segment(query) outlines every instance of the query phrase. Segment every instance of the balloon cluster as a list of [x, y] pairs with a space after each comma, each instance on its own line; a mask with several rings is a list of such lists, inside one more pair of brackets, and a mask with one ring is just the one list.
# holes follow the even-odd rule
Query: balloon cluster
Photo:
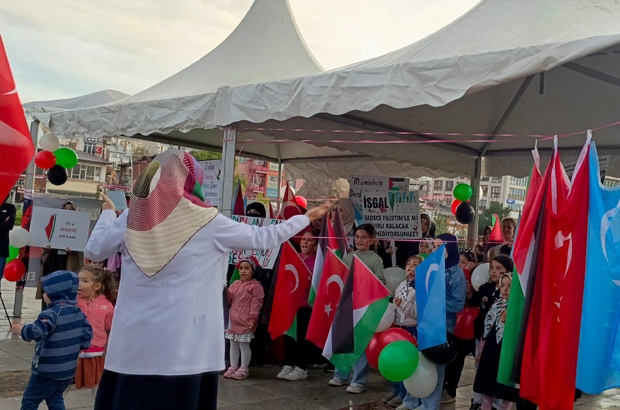
[[366, 355], [370, 365], [379, 369], [382, 375], [389, 381], [398, 382], [402, 381], [410, 394], [419, 398], [426, 398], [434, 391], [438, 381], [436, 366], [418, 351], [416, 338], [403, 328], [391, 328], [394, 319], [395, 309], [393, 303], [389, 305], [377, 329], [366, 350]]
[[68, 177], [66, 169], [72, 168], [76, 166], [78, 162], [78, 158], [77, 154], [73, 149], [66, 147], [60, 147], [59, 139], [54, 134], [45, 134], [40, 139], [39, 144], [42, 149], [35, 156], [35, 163], [38, 167], [47, 171], [47, 177], [50, 183], [57, 186], [62, 185], [67, 181]]
[[21, 279], [25, 275], [26, 271], [25, 266], [21, 259], [19, 259], [19, 250], [30, 243], [30, 235], [28, 231], [21, 227], [17, 227], [9, 232], [9, 256], [6, 260], [6, 264], [4, 270], [4, 278], [9, 281], [15, 282]]
[[475, 212], [473, 208], [468, 202], [473, 194], [472, 188], [469, 184], [463, 183], [459, 183], [454, 187], [453, 194], [455, 198], [452, 203], [451, 210], [459, 223], [464, 224], [469, 224], [474, 220]]

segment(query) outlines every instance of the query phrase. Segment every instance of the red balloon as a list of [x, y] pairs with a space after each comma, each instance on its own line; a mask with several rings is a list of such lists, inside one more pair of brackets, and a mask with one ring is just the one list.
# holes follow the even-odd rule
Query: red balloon
[[300, 206], [305, 209], [307, 208], [307, 200], [302, 196], [295, 196], [295, 201], [298, 206]]
[[479, 308], [467, 307], [457, 314], [456, 319], [456, 324], [454, 334], [457, 338], [465, 340], [469, 340], [475, 337], [474, 332], [474, 320], [479, 316], [480, 310]]
[[7, 281], [14, 282], [18, 281], [24, 276], [26, 271], [25, 267], [23, 263], [20, 259], [16, 259], [6, 264], [4, 271], [4, 277]]
[[410, 334], [407, 330], [400, 328], [390, 328], [381, 333], [379, 340], [379, 350], [381, 351], [384, 347], [393, 342], [405, 340], [410, 342], [417, 346], [418, 344], [416, 338]]
[[457, 199], [454, 199], [451, 205], [451, 209], [453, 216], [456, 212], [456, 210], [458, 207], [458, 206], [463, 202]]
[[34, 161], [37, 166], [42, 169], [48, 169], [52, 167], [56, 164], [56, 158], [53, 152], [44, 150], [38, 152], [35, 156]]
[[375, 333], [369, 343], [365, 351], [366, 352], [366, 356], [370, 366], [375, 367], [373, 368], [378, 368], [378, 361], [381, 350], [379, 347], [379, 341], [382, 333]]

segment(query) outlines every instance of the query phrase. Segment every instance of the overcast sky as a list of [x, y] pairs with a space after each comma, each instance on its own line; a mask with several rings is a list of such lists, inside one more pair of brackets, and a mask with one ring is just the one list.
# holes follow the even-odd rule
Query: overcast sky
[[[213, 49], [236, 27], [250, 7], [252, 0], [3, 0], [0, 4], [0, 29], [22, 102], [73, 97], [105, 89], [112, 89], [132, 94], [149, 87], [186, 67]], [[324, 68], [331, 69], [389, 52], [414, 42], [453, 21], [474, 6], [479, 0], [290, 0], [293, 13], [309, 48]]]

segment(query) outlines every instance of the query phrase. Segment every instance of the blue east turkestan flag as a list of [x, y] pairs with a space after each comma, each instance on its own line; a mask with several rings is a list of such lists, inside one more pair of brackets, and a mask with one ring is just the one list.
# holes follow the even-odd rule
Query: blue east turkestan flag
[[443, 245], [434, 252], [422, 263], [416, 268], [416, 300], [418, 316], [418, 346], [419, 350], [447, 343], [446, 312], [445, 258], [445, 245]]
[[590, 176], [590, 196], [586, 269], [577, 375], [577, 387], [589, 394], [598, 394], [605, 390], [620, 387], [620, 333], [619, 329], [620, 307], [620, 187], [610, 189], [601, 185], [599, 179], [599, 163], [595, 146], [592, 142], [589, 156]]

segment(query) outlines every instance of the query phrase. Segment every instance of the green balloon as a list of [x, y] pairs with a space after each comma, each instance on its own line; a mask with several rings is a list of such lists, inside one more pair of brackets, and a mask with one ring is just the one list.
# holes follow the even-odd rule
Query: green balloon
[[397, 382], [403, 381], [411, 377], [417, 368], [418, 364], [419, 356], [418, 350], [414, 344], [405, 340], [399, 340], [391, 343], [384, 347], [379, 356], [378, 365], [381, 373], [388, 381]]
[[77, 154], [73, 149], [66, 147], [62, 147], [53, 152], [56, 158], [56, 164], [61, 166], [66, 169], [72, 168], [76, 166], [78, 162], [78, 158]]
[[462, 183], [458, 183], [455, 187], [453, 191], [453, 194], [455, 198], [461, 201], [465, 202], [469, 200], [473, 194], [473, 190], [469, 184]]
[[18, 258], [19, 253], [19, 249], [9, 245], [9, 256], [6, 261], [7, 263]]

